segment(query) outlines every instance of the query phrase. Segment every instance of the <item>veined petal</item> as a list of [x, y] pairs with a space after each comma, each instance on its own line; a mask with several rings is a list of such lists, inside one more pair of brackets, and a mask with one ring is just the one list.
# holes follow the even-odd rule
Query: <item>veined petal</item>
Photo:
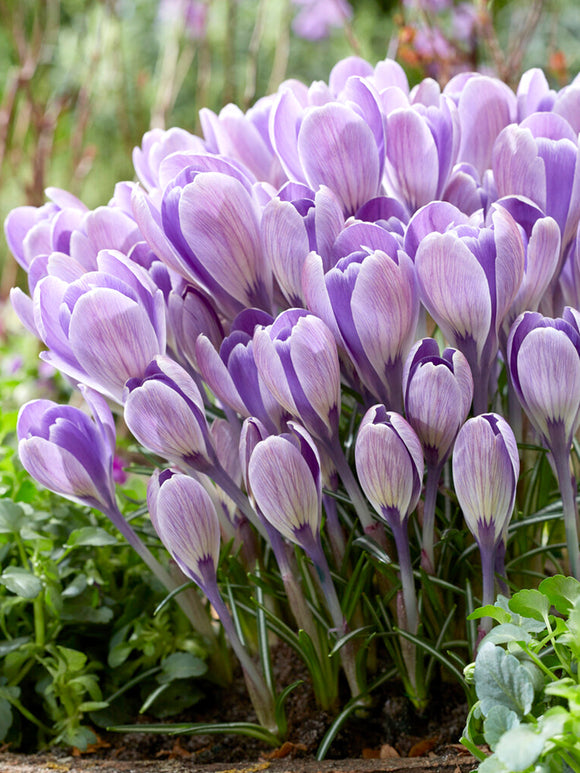
[[69, 335], [70, 346], [80, 365], [92, 379], [100, 383], [121, 403], [124, 384], [131, 377], [141, 375], [150, 361], [159, 353], [159, 341], [145, 311], [137, 303], [121, 293], [108, 288], [98, 288], [84, 294], [76, 303], [71, 316]]
[[238, 180], [223, 174], [207, 172], [198, 174], [192, 183], [184, 187], [179, 204], [179, 216], [183, 235], [204, 267], [226, 292], [247, 306], [256, 306], [269, 311], [271, 306], [272, 275], [260, 246], [259, 222], [256, 209], [248, 193]]
[[203, 431], [186, 400], [170, 386], [162, 381], [151, 379], [131, 391], [125, 400], [124, 413], [127, 425], [134, 436], [142, 445], [162, 457], [175, 462], [185, 457], [200, 456], [206, 460], [210, 460]]
[[96, 486], [88, 472], [82, 464], [71, 451], [41, 437], [33, 437], [20, 440], [18, 453], [21, 461], [26, 470], [39, 482], [48, 489], [77, 502], [99, 508], [101, 506], [107, 508], [111, 505], [110, 499], [106, 499]]
[[321, 513], [319, 494], [309, 466], [297, 447], [281, 436], [271, 436], [256, 445], [248, 466], [248, 477], [251, 490], [257, 505], [268, 521], [285, 537], [295, 543], [300, 544], [300, 532], [306, 525], [315, 537], [319, 534]]
[[387, 157], [389, 165], [387, 173], [395, 193], [402, 197], [411, 212], [430, 202], [436, 197], [439, 175], [439, 158], [433, 137], [424, 119], [414, 110], [410, 108], [393, 111], [387, 118]]
[[457, 345], [463, 340], [470, 338], [476, 342], [478, 357], [482, 351], [490, 331], [492, 316], [490, 293], [485, 271], [465, 244], [453, 233], [440, 234], [434, 233], [424, 238], [417, 251], [415, 263], [422, 299], [431, 315], [441, 327], [449, 341]]
[[163, 482], [158, 490], [155, 511], [155, 526], [163, 543], [186, 574], [197, 582], [203, 584], [208, 561], [215, 572], [219, 561], [220, 534], [218, 517], [210, 497], [201, 484], [189, 476], [179, 474], [175, 474]]
[[356, 113], [343, 105], [333, 103], [317, 108], [312, 108], [304, 117], [298, 138], [298, 152], [310, 186], [315, 190], [321, 185], [326, 185], [336, 194], [346, 215], [353, 214], [364, 202], [378, 194], [380, 186], [380, 159], [374, 136], [371, 130]]
[[580, 358], [576, 349], [566, 332], [550, 327], [539, 327], [530, 331], [523, 340], [517, 354], [517, 365], [521, 392], [524, 399], [527, 412], [546, 439], [550, 439], [550, 425], [561, 421], [564, 425], [566, 438], [571, 438], [578, 426], [580, 406]]

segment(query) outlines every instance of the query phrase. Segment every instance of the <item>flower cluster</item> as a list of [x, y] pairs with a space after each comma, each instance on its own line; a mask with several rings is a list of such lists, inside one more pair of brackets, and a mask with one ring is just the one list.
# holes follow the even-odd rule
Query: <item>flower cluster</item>
[[[440, 478], [451, 457], [456, 496], [482, 555], [484, 603], [493, 600], [495, 570], [501, 575], [519, 472], [516, 438], [544, 444], [562, 490], [569, 562], [574, 575], [580, 576], [574, 478], [570, 471], [570, 447], [580, 419], [580, 79], [555, 93], [540, 70], [525, 72], [515, 93], [494, 77], [468, 72], [452, 78], [444, 88], [427, 78], [411, 90], [402, 67], [388, 58], [375, 66], [353, 56], [334, 66], [327, 84], [288, 81], [245, 113], [230, 104], [219, 114], [201, 110], [202, 138], [181, 129], [150, 130], [134, 153], [137, 183], [119, 183], [109, 204], [91, 211], [69, 193], [49, 188], [47, 205], [13, 209], [4, 224], [9, 247], [28, 275], [28, 293], [14, 288], [11, 301], [22, 323], [47, 346], [42, 357], [84, 389], [97, 423], [42, 400], [23, 408], [19, 424], [22, 461], [33, 476], [67, 496], [113, 511], [112, 420], [102, 396], [116, 405], [137, 441], [171, 465], [151, 478], [148, 501], [152, 523], [179, 567], [209, 596], [241, 661], [262, 724], [274, 728], [274, 707], [263, 677], [244, 651], [216, 582], [221, 537], [234, 542], [251, 572], [259, 565], [267, 544], [275, 556], [297, 626], [309, 636], [322, 663], [328, 651], [300, 587], [295, 545], [309, 556], [333, 632], [347, 636], [338, 653], [353, 696], [361, 692], [348, 616], [339, 601], [328, 561], [340, 568], [349, 531], [398, 558], [401, 590], [397, 603], [400, 627], [415, 636], [421, 624], [409, 540], [410, 519], [422, 496], [421, 567], [436, 574]], [[500, 411], [503, 366], [507, 371], [509, 423]], [[341, 484], [353, 509], [343, 514], [338, 506]], [[409, 673], [409, 692], [420, 693], [415, 673]], [[413, 672], [416, 652], [404, 659]], [[533, 426], [526, 430], [519, 403]]]

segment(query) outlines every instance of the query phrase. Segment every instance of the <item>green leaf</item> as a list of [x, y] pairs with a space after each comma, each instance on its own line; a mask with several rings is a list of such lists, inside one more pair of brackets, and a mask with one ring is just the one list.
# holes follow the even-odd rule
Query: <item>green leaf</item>
[[279, 738], [262, 726], [252, 723], [238, 722], [230, 723], [199, 723], [151, 724], [121, 725], [107, 728], [107, 730], [117, 732], [135, 732], [158, 733], [173, 735], [187, 734], [191, 735], [208, 734], [228, 734], [249, 736], [265, 742], [273, 746], [277, 746], [281, 743]]
[[494, 628], [485, 636], [480, 645], [490, 642], [494, 644], [500, 644], [510, 642], [517, 642], [528, 643], [531, 639], [530, 634], [520, 626], [509, 623], [505, 623], [499, 625]]
[[0, 577], [0, 583], [7, 587], [10, 591], [23, 598], [31, 600], [36, 598], [41, 592], [43, 587], [41, 581], [36, 575], [21, 567], [10, 566], [6, 568]]
[[504, 734], [497, 745], [496, 754], [499, 760], [507, 765], [510, 771], [517, 773], [525, 770], [534, 764], [543, 751], [545, 741], [543, 736], [537, 733], [533, 726], [525, 724], [519, 724]]
[[494, 751], [502, 735], [513, 727], [519, 724], [519, 720], [515, 712], [503, 705], [495, 705], [490, 710], [484, 722], [484, 733], [485, 741]]
[[4, 698], [5, 697], [0, 696], [0, 741], [4, 740], [12, 724], [13, 718], [12, 711], [12, 707], [9, 701]]
[[30, 636], [25, 637], [19, 637], [14, 639], [1, 641], [0, 644], [0, 658], [4, 658], [8, 653], [19, 650], [21, 646], [31, 641]]
[[502, 705], [515, 712], [520, 718], [529, 713], [533, 704], [534, 691], [532, 678], [526, 668], [520, 664], [517, 658], [491, 643], [487, 643], [481, 647], [477, 655], [474, 675], [477, 695], [481, 702], [481, 710], [486, 717], [494, 705]]
[[505, 766], [505, 764], [494, 754], [483, 761], [479, 766], [476, 773], [511, 773], [511, 768]]
[[0, 533], [18, 533], [24, 518], [24, 512], [21, 506], [8, 499], [0, 499]]
[[176, 679], [185, 679], [203, 676], [207, 672], [208, 668], [207, 664], [201, 659], [189, 653], [182, 652], [178, 652], [170, 655], [162, 662], [162, 673], [157, 677], [158, 683], [163, 684], [168, 683]]
[[523, 589], [515, 593], [509, 602], [509, 607], [515, 613], [541, 622], [546, 620], [548, 616], [550, 607], [550, 602], [547, 596], [543, 593], [537, 590], [529, 589]]
[[97, 547], [101, 546], [114, 545], [118, 544], [118, 540], [104, 529], [100, 527], [88, 526], [72, 531], [65, 546], [67, 548], [74, 548], [84, 546], [92, 546]]
[[474, 610], [467, 618], [467, 620], [477, 620], [485, 617], [489, 617], [501, 624], [510, 622], [512, 618], [510, 613], [495, 605], [485, 605]]
[[540, 592], [546, 595], [553, 606], [562, 614], [566, 615], [570, 609], [580, 597], [580, 582], [572, 577], [566, 577], [563, 575], [557, 575], [544, 579], [540, 584], [539, 588]]

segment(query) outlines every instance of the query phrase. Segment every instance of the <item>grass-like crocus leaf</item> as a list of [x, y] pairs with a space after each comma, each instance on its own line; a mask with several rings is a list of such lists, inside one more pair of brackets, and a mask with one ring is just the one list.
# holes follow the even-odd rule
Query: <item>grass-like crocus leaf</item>
[[198, 735], [202, 734], [241, 735], [254, 738], [275, 747], [280, 744], [280, 738], [258, 724], [243, 722], [233, 722], [231, 723], [199, 723], [151, 724], [118, 725], [106, 728], [110, 731], [122, 733], [131, 732], [149, 733], [173, 735]]

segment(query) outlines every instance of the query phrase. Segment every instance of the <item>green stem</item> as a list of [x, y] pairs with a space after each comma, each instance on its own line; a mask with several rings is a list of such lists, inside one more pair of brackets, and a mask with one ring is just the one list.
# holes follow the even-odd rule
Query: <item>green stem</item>
[[555, 447], [552, 451], [556, 469], [563, 507], [565, 530], [571, 573], [576, 579], [580, 581], [580, 556], [578, 530], [578, 515], [576, 503], [576, 482], [570, 470], [570, 456], [569, 447], [565, 450]]
[[422, 555], [421, 564], [423, 568], [428, 574], [435, 574], [434, 547], [434, 528], [436, 504], [439, 481], [441, 473], [441, 465], [428, 466], [425, 488], [422, 535]]

